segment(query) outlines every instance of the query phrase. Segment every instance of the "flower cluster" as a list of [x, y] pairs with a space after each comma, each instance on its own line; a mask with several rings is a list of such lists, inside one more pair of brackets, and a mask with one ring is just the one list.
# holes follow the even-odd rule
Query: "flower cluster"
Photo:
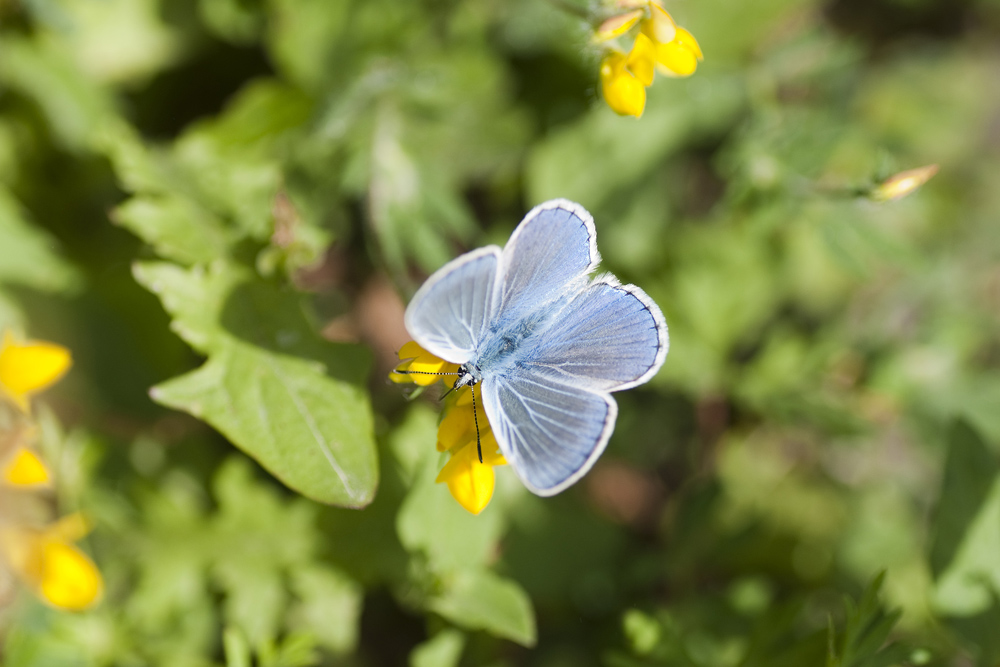
[[[450, 453], [450, 458], [437, 476], [436, 483], [446, 483], [453, 497], [470, 513], [479, 514], [491, 500], [495, 485], [494, 466], [506, 464], [484, 410], [479, 385], [473, 388], [466, 386], [450, 394], [445, 400], [437, 441], [437, 451]], [[458, 373], [458, 366], [442, 360], [426, 351], [414, 342], [409, 342], [398, 351], [401, 362], [390, 376], [391, 380], [398, 383], [411, 382], [421, 386], [428, 386], [440, 381], [454, 380]], [[478, 459], [481, 448], [482, 462]]]
[[[655, 71], [670, 77], [686, 77], [694, 73], [703, 56], [697, 41], [691, 33], [677, 25], [658, 0], [618, 0], [617, 7], [626, 11], [605, 20], [595, 31], [595, 40], [610, 45], [601, 62], [600, 71], [603, 97], [611, 109], [622, 115], [642, 116], [646, 101], [645, 88], [652, 84]], [[614, 46], [616, 39], [636, 32], [631, 49], [626, 53]]]
[[13, 574], [44, 601], [58, 608], [80, 610], [91, 606], [99, 599], [103, 586], [101, 575], [87, 555], [73, 544], [89, 533], [89, 523], [79, 514], [72, 514], [54, 522], [46, 521], [50, 509], [42, 496], [52, 487], [52, 475], [35, 447], [36, 429], [31, 420], [30, 398], [57, 381], [70, 368], [70, 352], [61, 346], [41, 341], [18, 342], [8, 331], [0, 344], [0, 584], [11, 581]]

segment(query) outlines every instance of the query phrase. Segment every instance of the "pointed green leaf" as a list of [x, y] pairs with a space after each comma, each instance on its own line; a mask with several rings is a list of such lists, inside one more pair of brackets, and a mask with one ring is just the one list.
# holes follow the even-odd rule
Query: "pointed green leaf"
[[159, 256], [185, 264], [208, 263], [224, 256], [232, 239], [221, 220], [191, 201], [177, 196], [168, 195], [159, 197], [143, 196], [133, 197], [114, 211], [113, 220], [131, 231], [153, 247]]
[[198, 370], [157, 386], [150, 392], [154, 399], [165, 405], [186, 411], [208, 422], [288, 486], [317, 501], [349, 507], [361, 507], [371, 502], [377, 483], [377, 466], [372, 434], [372, 418], [365, 394], [360, 387], [329, 377], [313, 362], [290, 356], [276, 354], [248, 344], [234, 341], [211, 356], [210, 361]]
[[458, 663], [465, 645], [465, 637], [462, 632], [452, 628], [448, 628], [438, 633], [430, 639], [418, 645], [411, 653], [409, 657], [409, 667], [456, 667]]
[[319, 338], [307, 320], [298, 295], [253, 278], [250, 272], [218, 261], [210, 267], [185, 269], [166, 263], [138, 264], [134, 271], [137, 280], [158, 295], [173, 319], [173, 328], [196, 349], [209, 355], [209, 361], [200, 369], [161, 384], [150, 391], [155, 401], [193, 414], [209, 423], [291, 488], [317, 501], [356, 508], [370, 503], [379, 480], [371, 410], [362, 382], [368, 365], [368, 353], [359, 346], [331, 344]]
[[396, 526], [400, 541], [408, 551], [420, 551], [427, 555], [433, 570], [443, 573], [483, 564], [492, 555], [503, 528], [502, 513], [487, 510], [477, 516], [471, 514], [455, 501], [444, 484], [436, 484], [435, 480], [441, 466], [441, 456], [435, 449], [435, 431], [431, 423], [431, 429], [422, 432], [414, 427], [411, 437], [418, 447], [422, 446], [425, 451], [414, 484], [399, 510]]
[[0, 283], [14, 283], [42, 290], [63, 290], [72, 287], [79, 278], [68, 263], [57, 255], [55, 240], [23, 217], [20, 204], [5, 188], [0, 187], [0, 271]]
[[948, 435], [948, 451], [945, 465], [940, 498], [934, 520], [930, 564], [935, 575], [940, 576], [955, 557], [964, 537], [981, 509], [1000, 470], [1000, 463], [976, 432], [965, 422], [960, 421], [952, 425]]
[[536, 641], [536, 627], [534, 614], [530, 600], [521, 586], [490, 571], [477, 569], [456, 572], [445, 584], [445, 592], [430, 601], [430, 608], [457, 625], [471, 629], [480, 629], [527, 646], [533, 646]]

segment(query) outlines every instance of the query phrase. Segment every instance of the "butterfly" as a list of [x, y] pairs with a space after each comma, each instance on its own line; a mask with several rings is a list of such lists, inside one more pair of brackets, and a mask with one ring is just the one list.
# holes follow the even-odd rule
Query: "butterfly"
[[561, 198], [541, 204], [527, 214], [502, 250], [494, 244], [466, 253], [440, 268], [420, 287], [406, 309], [404, 323], [411, 337], [428, 352], [459, 366], [454, 388], [480, 384], [483, 406], [503, 455], [529, 490], [540, 496], [556, 495], [580, 479], [603, 452], [614, 429], [618, 406], [610, 393], [638, 386], [653, 377], [662, 365], [668, 350], [668, 329], [658, 305], [637, 286], [620, 284], [610, 273], [590, 279], [600, 261], [592, 216], [579, 205]]

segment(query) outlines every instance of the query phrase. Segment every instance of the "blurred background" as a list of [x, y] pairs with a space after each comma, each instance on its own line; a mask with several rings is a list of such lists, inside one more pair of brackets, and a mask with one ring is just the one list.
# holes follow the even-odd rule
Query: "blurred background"
[[[698, 39], [706, 59], [689, 78], [656, 77], [640, 119], [615, 115], [602, 97], [599, 70], [609, 44], [593, 40], [599, 22], [632, 6], [560, 0], [0, 0], [0, 327], [18, 338], [58, 342], [74, 355], [71, 372], [19, 419], [33, 425], [31, 446], [52, 477], [37, 489], [6, 489], [0, 497], [7, 563], [0, 571], [0, 658], [7, 667], [66, 665], [632, 666], [728, 667], [941, 665], [1000, 666], [1000, 4], [995, 0], [669, 0], [664, 7]], [[604, 269], [645, 289], [663, 309], [672, 337], [666, 365], [648, 385], [617, 395], [621, 415], [606, 454], [580, 483], [551, 500], [533, 497], [501, 466], [491, 504], [478, 517], [465, 512], [434, 479], [443, 462], [434, 446], [439, 409], [436, 389], [414, 399], [386, 378], [403, 343], [402, 308], [425, 276], [464, 250], [505, 240], [527, 209], [553, 196], [576, 200], [595, 216]], [[91, 524], [71, 535], [99, 572], [102, 594], [80, 612], [60, 608], [10, 545], [77, 511]], [[909, 196], [888, 201], [878, 187], [897, 172], [932, 164], [941, 171]], [[313, 465], [315, 430], [335, 440], [344, 475]]]

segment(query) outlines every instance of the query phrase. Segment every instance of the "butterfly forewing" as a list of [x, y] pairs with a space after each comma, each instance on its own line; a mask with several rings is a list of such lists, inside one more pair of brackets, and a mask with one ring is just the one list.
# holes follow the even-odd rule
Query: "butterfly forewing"
[[573, 483], [589, 470], [606, 445], [612, 431], [617, 413], [616, 402], [609, 396], [562, 384], [542, 375], [513, 372], [506, 376], [483, 378], [482, 393], [485, 409], [502, 452], [529, 489], [536, 494], [546, 496], [558, 493]]
[[501, 250], [495, 246], [488, 246], [466, 254], [448, 263], [429, 278], [412, 299], [405, 313], [405, 327], [417, 343], [433, 354], [449, 362], [461, 364], [472, 358], [488, 324], [494, 315], [494, 301], [496, 276]]
[[496, 316], [502, 320], [500, 324], [521, 319], [549, 303], [565, 296], [568, 290], [574, 291], [584, 286], [585, 276], [595, 269], [600, 260], [596, 245], [596, 233], [591, 216], [581, 207], [565, 200], [554, 200], [541, 205], [529, 213], [515, 231], [502, 252]]

